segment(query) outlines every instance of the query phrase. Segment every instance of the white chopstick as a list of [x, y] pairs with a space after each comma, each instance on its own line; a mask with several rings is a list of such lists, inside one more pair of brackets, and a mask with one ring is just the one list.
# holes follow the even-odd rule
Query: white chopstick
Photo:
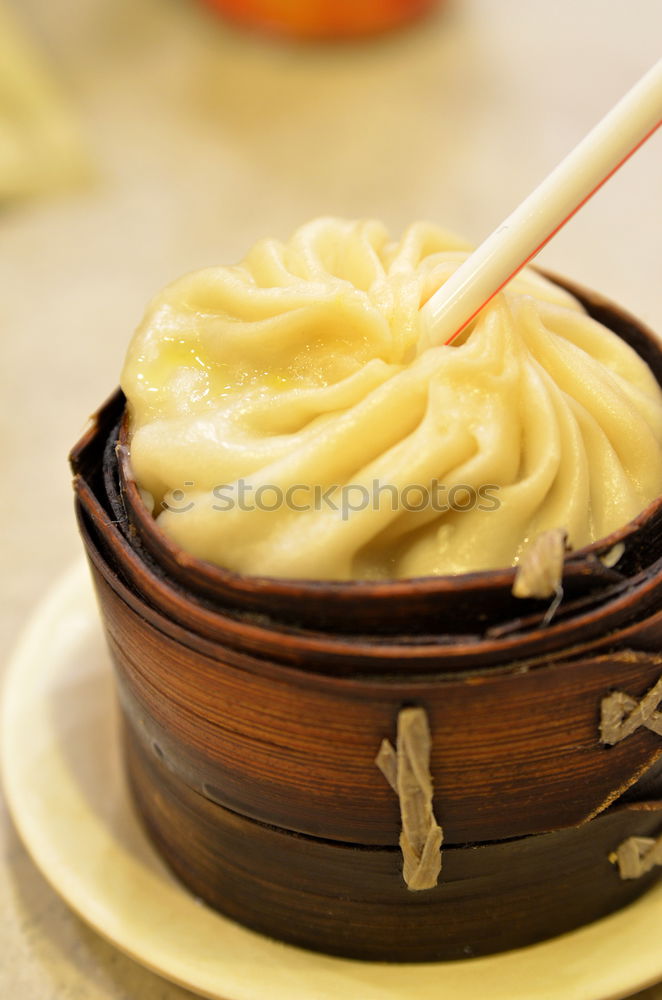
[[469, 257], [420, 310], [421, 329], [419, 353], [429, 347], [451, 342], [481, 310], [546, 244], [585, 203], [662, 124], [662, 58], [612, 109], [547, 177]]

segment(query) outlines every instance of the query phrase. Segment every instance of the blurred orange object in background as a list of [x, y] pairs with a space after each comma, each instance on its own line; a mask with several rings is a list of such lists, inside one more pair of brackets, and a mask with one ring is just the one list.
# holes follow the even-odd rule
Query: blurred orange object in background
[[340, 39], [372, 34], [393, 28], [420, 15], [434, 5], [437, 0], [206, 0], [207, 4], [233, 19], [271, 31], [301, 38], [322, 39]]

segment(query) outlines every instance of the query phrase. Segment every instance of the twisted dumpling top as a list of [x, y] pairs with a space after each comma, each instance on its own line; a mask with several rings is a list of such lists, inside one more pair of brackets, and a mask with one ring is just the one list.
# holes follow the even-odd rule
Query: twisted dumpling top
[[513, 564], [534, 536], [550, 528], [566, 528], [571, 546], [580, 547], [627, 523], [662, 490], [662, 393], [648, 366], [626, 343], [588, 316], [573, 296], [531, 271], [521, 272], [454, 344], [416, 353], [419, 308], [467, 256], [468, 244], [431, 224], [416, 223], [395, 243], [380, 222], [321, 218], [301, 227], [287, 243], [263, 239], [238, 266], [209, 268], [179, 279], [156, 297], [132, 340], [122, 378], [131, 418], [131, 462], [138, 484], [151, 496], [161, 529], [190, 553], [242, 573], [319, 579], [382, 578], [458, 573]]

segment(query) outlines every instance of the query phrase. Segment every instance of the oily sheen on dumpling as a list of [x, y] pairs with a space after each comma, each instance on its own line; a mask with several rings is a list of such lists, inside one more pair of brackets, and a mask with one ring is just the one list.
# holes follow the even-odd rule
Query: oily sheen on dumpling
[[373, 579], [459, 573], [511, 565], [539, 532], [564, 527], [574, 549], [606, 535], [635, 517], [662, 489], [662, 391], [647, 366], [627, 344], [588, 316], [573, 296], [529, 270], [520, 273], [454, 344], [417, 352], [419, 308], [465, 258], [470, 249], [463, 241], [431, 224], [416, 223], [396, 243], [380, 222], [321, 218], [301, 227], [286, 244], [269, 238], [256, 244], [239, 266], [206, 268], [174, 282], [154, 299], [130, 346], [121, 382], [131, 413], [131, 464], [164, 533], [193, 555], [245, 574], [320, 579]]

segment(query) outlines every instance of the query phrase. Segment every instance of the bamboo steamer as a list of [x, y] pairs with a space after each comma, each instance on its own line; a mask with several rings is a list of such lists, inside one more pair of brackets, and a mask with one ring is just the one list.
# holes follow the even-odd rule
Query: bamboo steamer
[[[512, 598], [512, 570], [376, 584], [288, 581], [242, 577], [188, 556], [165, 539], [143, 506], [131, 474], [123, 426], [124, 399], [118, 392], [105, 405], [72, 453], [78, 517], [114, 662], [125, 726], [128, 767], [138, 807], [157, 846], [185, 883], [219, 909], [258, 929], [309, 947], [357, 957], [410, 961], [457, 957], [516, 947], [578, 926], [625, 904], [655, 880], [657, 866], [640, 879], [622, 881], [609, 858], [618, 838], [662, 831], [662, 737], [645, 724], [612, 747], [601, 740], [602, 702], [617, 690], [637, 704], [662, 676], [662, 500], [658, 500], [623, 530], [567, 558], [562, 609], [550, 625], [543, 624], [546, 603]], [[435, 813], [444, 831], [442, 879], [435, 889], [412, 894], [401, 877], [399, 800], [374, 763], [382, 739], [394, 740], [399, 711], [412, 704], [425, 710], [433, 739], [430, 761]], [[654, 336], [615, 306], [565, 283], [594, 316], [632, 344], [662, 381], [662, 351]], [[600, 559], [619, 542], [626, 550], [616, 567], [608, 570]], [[556, 878], [566, 847], [568, 878]]]

